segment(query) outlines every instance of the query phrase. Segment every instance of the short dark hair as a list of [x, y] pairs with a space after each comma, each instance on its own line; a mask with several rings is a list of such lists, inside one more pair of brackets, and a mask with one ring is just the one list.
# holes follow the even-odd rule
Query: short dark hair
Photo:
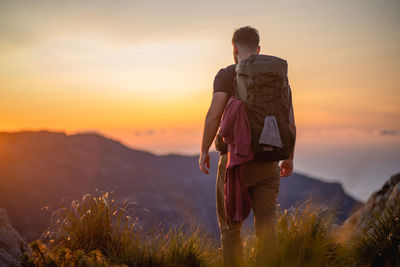
[[236, 29], [235, 31], [232, 38], [232, 43], [248, 49], [251, 50], [256, 50], [259, 44], [259, 35], [258, 30], [250, 26], [246, 26]]

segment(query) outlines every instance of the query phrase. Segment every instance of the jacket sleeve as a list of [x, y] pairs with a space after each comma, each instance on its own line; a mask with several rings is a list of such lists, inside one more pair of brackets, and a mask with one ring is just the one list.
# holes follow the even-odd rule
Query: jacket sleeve
[[220, 123], [220, 127], [218, 132], [223, 138], [223, 142], [228, 143], [226, 144], [232, 143], [234, 135], [233, 134], [233, 128], [235, 119], [235, 115], [236, 115], [234, 102], [232, 98], [230, 98], [226, 106]]

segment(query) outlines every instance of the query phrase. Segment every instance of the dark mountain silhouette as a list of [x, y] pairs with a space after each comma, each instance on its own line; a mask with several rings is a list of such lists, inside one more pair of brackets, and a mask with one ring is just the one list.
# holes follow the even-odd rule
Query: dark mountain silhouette
[[[51, 212], [62, 205], [69, 205], [73, 199], [80, 198], [86, 193], [94, 193], [94, 190], [113, 191], [114, 200], [119, 201], [127, 199], [136, 203], [134, 210], [142, 223], [181, 223], [184, 219], [189, 217], [202, 224], [207, 231], [217, 237], [218, 231], [215, 204], [215, 181], [218, 153], [212, 153], [212, 163], [211, 175], [204, 175], [198, 169], [198, 156], [189, 156], [173, 155], [159, 156], [143, 151], [134, 150], [118, 142], [95, 133], [85, 133], [70, 135], [60, 132], [38, 131], [40, 132], [26, 132], [0, 133], [0, 204], [4, 206], [14, 227], [29, 241], [38, 238], [48, 225]], [[282, 208], [288, 208], [298, 201], [302, 201], [311, 195], [314, 202], [338, 209], [338, 220], [343, 222], [360, 203], [345, 193], [340, 183], [328, 183], [295, 173], [282, 179], [278, 201]]]

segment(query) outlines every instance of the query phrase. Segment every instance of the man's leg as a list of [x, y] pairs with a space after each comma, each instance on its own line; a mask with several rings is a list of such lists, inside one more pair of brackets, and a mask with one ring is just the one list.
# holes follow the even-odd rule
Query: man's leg
[[216, 203], [218, 219], [219, 226], [220, 232], [220, 237], [222, 249], [222, 254], [224, 266], [239, 266], [243, 259], [241, 232], [241, 223], [233, 224], [228, 226], [226, 222], [226, 216], [224, 206], [224, 181], [226, 170], [227, 158], [227, 154], [222, 154], [219, 159], [218, 170], [216, 182]]
[[276, 212], [277, 198], [279, 193], [280, 181], [280, 175], [278, 171], [275, 175], [260, 181], [249, 187], [249, 192], [252, 200], [253, 206], [254, 219], [257, 243], [257, 254], [256, 259], [259, 266], [263, 266], [262, 264], [267, 256], [273, 256], [272, 251], [277, 248], [276, 221]]

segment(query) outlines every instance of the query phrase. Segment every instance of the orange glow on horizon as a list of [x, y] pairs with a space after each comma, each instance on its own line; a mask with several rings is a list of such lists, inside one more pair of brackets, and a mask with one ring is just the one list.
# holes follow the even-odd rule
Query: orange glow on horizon
[[[88, 5], [83, 2], [75, 4], [47, 1], [35, 4], [25, 0], [24, 4], [10, 1], [0, 11], [0, 131], [58, 129], [69, 133], [90, 130], [97, 131], [136, 147], [147, 148], [155, 152], [178, 151], [194, 153], [199, 147], [204, 118], [211, 100], [213, 79], [219, 69], [233, 63], [230, 40], [233, 29], [241, 25], [252, 25], [260, 30], [261, 52], [286, 58], [289, 65], [289, 79], [293, 94], [295, 118], [301, 142], [308, 143], [314, 140], [333, 142], [337, 140], [375, 142], [398, 142], [400, 135], [400, 97], [398, 71], [400, 62], [397, 3], [382, 3], [377, 10], [378, 3], [365, 3], [359, 0], [352, 3], [324, 3], [313, 1], [301, 4], [295, 1], [278, 3], [257, 2], [254, 8], [241, 2], [225, 5], [218, 3], [199, 5], [183, 2], [179, 9], [171, 9], [168, 4], [151, 1], [144, 3], [108, 3]], [[239, 20], [233, 14], [242, 9], [247, 10]], [[161, 17], [156, 11], [155, 6], [165, 11]], [[272, 22], [279, 19], [283, 23], [273, 26]], [[388, 136], [383, 130], [393, 133]]]

